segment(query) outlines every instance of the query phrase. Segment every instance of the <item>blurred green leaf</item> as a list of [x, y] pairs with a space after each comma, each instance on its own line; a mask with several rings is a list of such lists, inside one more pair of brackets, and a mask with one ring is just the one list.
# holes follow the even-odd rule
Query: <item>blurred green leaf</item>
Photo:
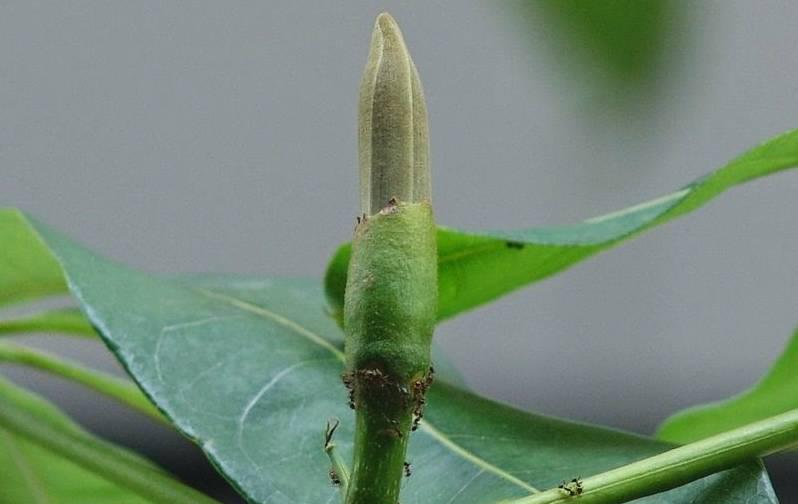
[[597, 76], [616, 86], [621, 85], [627, 89], [631, 86], [641, 87], [658, 73], [669, 32], [674, 29], [677, 11], [689, 5], [671, 0], [525, 0], [516, 5], [525, 30], [537, 29], [542, 21], [547, 28], [552, 27], [550, 40], [555, 46], [550, 48], [557, 56], [557, 60], [565, 60], [568, 64], [569, 77], [599, 84]]
[[[697, 209], [729, 188], [760, 177], [798, 166], [798, 129], [776, 137], [747, 152], [720, 169], [675, 192], [656, 199], [570, 226], [476, 233], [440, 228], [438, 234], [439, 274], [439, 319], [445, 319], [490, 301], [518, 288], [550, 276], [644, 231]], [[325, 290], [333, 313], [339, 317], [343, 304], [350, 247], [348, 243], [339, 248], [328, 267], [325, 279]]]
[[5, 363], [28, 366], [73, 381], [101, 393], [158, 421], [165, 421], [158, 411], [132, 382], [94, 370], [46, 353], [10, 343], [0, 342], [0, 363]]
[[132, 504], [174, 502], [211, 504], [211, 500], [174, 480], [157, 466], [133, 453], [100, 440], [80, 428], [49, 402], [0, 378], [0, 503], [105, 504], [111, 503]]
[[56, 309], [39, 313], [26, 317], [7, 320], [0, 320], [0, 335], [7, 335], [27, 333], [57, 332], [76, 336], [95, 337], [96, 333], [93, 327], [77, 308], [65, 308], [63, 309]]
[[[34, 221], [31, 230], [42, 235], [63, 266], [73, 293], [105, 340], [145, 391], [186, 435], [197, 442], [221, 470], [248, 498], [257, 503], [328, 502], [338, 498], [328, 479], [329, 462], [324, 453], [321, 431], [330, 416], [342, 419], [334, 441], [344, 460], [350, 459], [354, 421], [340, 377], [343, 369], [342, 333], [323, 311], [323, 293], [315, 281], [204, 275], [187, 279], [162, 279], [143, 274], [98, 257]], [[408, 457], [416, 469], [404, 485], [402, 502], [432, 504], [463, 502], [478, 504], [527, 495], [539, 488], [555, 486], [561, 479], [599, 472], [667, 450], [671, 446], [629, 434], [528, 414], [477, 396], [441, 381], [431, 389], [422, 427], [413, 436]], [[715, 503], [719, 495], [748, 502], [776, 503], [765, 470], [755, 461], [639, 502], [678, 504]]]
[[17, 210], [0, 208], [0, 307], [6, 304], [57, 294], [62, 294], [68, 292], [60, 267], [51, 254], [36, 235], [31, 234], [23, 215]]
[[794, 409], [798, 407], [798, 333], [797, 329], [785, 350], [762, 380], [750, 389], [727, 400], [709, 404], [696, 406], [675, 414], [666, 420], [658, 429], [656, 437], [666, 441], [678, 443], [689, 443]]

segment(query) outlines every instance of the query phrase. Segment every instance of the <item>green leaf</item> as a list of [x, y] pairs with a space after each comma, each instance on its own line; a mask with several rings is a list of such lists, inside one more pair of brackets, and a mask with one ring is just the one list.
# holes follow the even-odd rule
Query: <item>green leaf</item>
[[[54, 406], [43, 399], [0, 378], [0, 502], [7, 503], [56, 504], [103, 504], [112, 503], [137, 504], [167, 502], [210, 503], [211, 500], [171, 479], [162, 469], [133, 453], [99, 440], [80, 428]], [[167, 488], [159, 492], [159, 487]]]
[[532, 2], [519, 2], [516, 19], [537, 28], [541, 17], [546, 26], [558, 28], [549, 39], [557, 44], [553, 48], [559, 60], [565, 58], [568, 63], [569, 76], [574, 79], [591, 80], [598, 76], [605, 77], [610, 83], [623, 86], [625, 90], [631, 85], [640, 86], [658, 70], [668, 33], [673, 26], [680, 3], [664, 0], [617, 0], [609, 1], [579, 0], [539, 0]]
[[72, 363], [64, 359], [18, 345], [0, 342], [0, 363], [8, 363], [29, 366], [73, 381], [110, 397], [125, 405], [134, 409], [158, 421], [164, 421], [163, 417], [134, 384], [127, 380], [119, 378]]
[[795, 371], [798, 367], [798, 330], [796, 330], [785, 350], [762, 380], [750, 389], [727, 400], [689, 408], [670, 417], [659, 428], [655, 437], [663, 440], [679, 443], [689, 443], [785, 412], [798, 407], [798, 375]]
[[[730, 187], [798, 165], [798, 129], [776, 137], [744, 154], [720, 169], [671, 194], [631, 207], [569, 226], [510, 231], [499, 231], [476, 234], [442, 228], [438, 231], [439, 297], [438, 319], [442, 320], [490, 301], [523, 286], [546, 278], [644, 231], [697, 209]], [[348, 243], [339, 248], [328, 267], [325, 279], [325, 288], [333, 313], [338, 315], [342, 309], [350, 247]]]
[[64, 309], [56, 309], [35, 314], [27, 317], [8, 320], [0, 320], [0, 335], [6, 335], [35, 332], [57, 332], [75, 336], [96, 337], [96, 332], [83, 314], [78, 309], [72, 308]]
[[61, 269], [51, 254], [36, 235], [30, 233], [25, 218], [19, 211], [12, 209], [0, 209], [0, 306], [25, 300], [35, 299], [43, 296], [66, 293], [67, 289]]
[[[93, 323], [142, 388], [185, 434], [196, 440], [217, 466], [241, 492], [257, 503], [332, 502], [338, 497], [328, 481], [329, 462], [324, 452], [322, 432], [329, 417], [342, 419], [334, 441], [344, 460], [351, 460], [353, 418], [340, 377], [342, 370], [342, 335], [333, 321], [324, 314], [322, 290], [312, 281], [213, 276], [164, 281], [99, 258], [39, 224], [34, 224], [63, 265], [70, 287]], [[402, 491], [403, 504], [486, 503], [523, 496], [567, 478], [601, 471], [666, 450], [670, 446], [634, 435], [528, 414], [480, 397], [440, 381], [432, 389], [424, 422], [411, 441], [409, 459], [416, 469]], [[748, 502], [776, 503], [766, 474], [756, 461], [644, 501], [660, 503], [715, 503], [729, 497]]]

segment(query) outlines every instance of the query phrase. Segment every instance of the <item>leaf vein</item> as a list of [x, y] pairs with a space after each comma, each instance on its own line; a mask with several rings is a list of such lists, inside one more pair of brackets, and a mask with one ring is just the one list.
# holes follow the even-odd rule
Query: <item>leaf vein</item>
[[268, 319], [290, 329], [331, 352], [342, 362], [345, 360], [344, 355], [341, 351], [324, 338], [290, 319], [265, 308], [225, 294], [218, 293], [208, 289], [197, 289], [197, 291], [207, 296], [227, 303], [242, 310]]
[[[321, 336], [292, 320], [284, 316], [270, 310], [225, 294], [218, 293], [207, 289], [198, 289], [206, 296], [220, 300], [241, 309], [276, 322], [295, 331], [313, 342], [325, 348], [335, 355], [340, 361], [344, 362], [344, 354]], [[538, 493], [540, 490], [488, 462], [454, 442], [428, 422], [424, 421], [420, 426], [421, 430], [456, 454], [486, 471], [491, 473], [516, 485], [531, 493]], [[239, 420], [239, 431], [238, 438], [239, 446], [242, 447], [243, 422], [256, 402], [262, 394], [274, 385], [272, 381], [300, 365], [312, 361], [304, 361], [285, 368], [273, 378], [253, 398], [248, 404]]]
[[483, 467], [478, 471], [467, 481], [464, 484], [452, 497], [447, 504], [453, 504], [457, 498], [459, 496], [481, 475], [486, 471]]

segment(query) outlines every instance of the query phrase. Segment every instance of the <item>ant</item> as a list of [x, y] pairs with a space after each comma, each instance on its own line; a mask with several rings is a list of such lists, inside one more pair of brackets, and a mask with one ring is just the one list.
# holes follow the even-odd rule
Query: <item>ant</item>
[[388, 422], [391, 426], [388, 428], [384, 429], [380, 432], [394, 438], [400, 438], [404, 437], [404, 436], [399, 426], [399, 422], [397, 420], [389, 419], [385, 417]]
[[341, 485], [341, 480], [337, 473], [332, 467], [329, 472], [329, 475], [332, 485], [337, 487]]
[[413, 384], [413, 393], [416, 403], [413, 412], [413, 420], [411, 430], [415, 431], [418, 429], [420, 422], [423, 417], [423, 413], [426, 402], [425, 395], [428, 389], [434, 381], [435, 370], [431, 365], [428, 372], [423, 379], [416, 380]]
[[584, 490], [582, 483], [581, 478], [577, 477], [578, 478], [573, 478], [570, 482], [562, 481], [558, 487], [561, 491], [569, 496], [577, 496], [582, 494]]
[[403, 462], [405, 478], [406, 477], [410, 477], [412, 473], [412, 467], [410, 463], [408, 462]]
[[411, 428], [411, 431], [415, 431], [419, 428], [420, 422], [421, 421], [423, 417], [423, 413], [422, 412], [417, 410], [414, 414], [413, 420]]
[[348, 391], [348, 404], [350, 409], [354, 410], [356, 406], [355, 401], [354, 376], [350, 373], [343, 373], [342, 376], [342, 380], [345, 386]]
[[376, 369], [361, 369], [355, 372], [361, 377], [361, 379], [369, 384], [374, 384], [380, 387], [384, 387], [391, 384], [391, 379], [379, 369], [375, 368]]

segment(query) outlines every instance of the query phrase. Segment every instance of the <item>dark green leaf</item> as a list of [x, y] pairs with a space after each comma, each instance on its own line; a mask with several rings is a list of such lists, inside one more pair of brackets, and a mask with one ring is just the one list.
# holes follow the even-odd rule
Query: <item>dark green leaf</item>
[[[559, 272], [595, 254], [648, 229], [695, 210], [730, 187], [798, 165], [798, 131], [792, 131], [781, 135], [749, 151], [718, 170], [671, 194], [615, 212], [569, 226], [511, 231], [471, 233], [442, 228], [438, 231], [439, 275], [439, 319], [445, 319], [495, 299], [511, 291]], [[347, 243], [337, 251], [328, 268], [325, 280], [326, 293], [334, 313], [341, 313], [350, 250]]]
[[667, 419], [658, 429], [657, 438], [678, 443], [689, 443], [794, 409], [798, 407], [798, 372], [798, 330], [796, 330], [785, 350], [762, 380], [750, 389], [727, 400], [691, 408], [678, 413]]
[[[341, 333], [324, 312], [321, 289], [309, 281], [213, 276], [164, 281], [103, 260], [40, 225], [34, 224], [61, 262], [74, 293], [96, 327], [139, 384], [184, 433], [197, 441], [220, 469], [248, 497], [258, 503], [333, 502], [338, 498], [328, 480], [328, 461], [323, 451], [322, 431], [329, 416], [342, 419], [335, 441], [345, 460], [350, 458], [353, 419], [340, 378], [342, 368]], [[493, 402], [441, 382], [432, 389], [425, 421], [412, 439], [409, 457], [416, 470], [403, 489], [403, 504], [486, 503], [519, 496], [556, 484], [560, 479], [601, 471], [667, 449], [667, 445], [633, 435], [531, 415]], [[764, 471], [756, 461], [644, 501], [660, 503], [688, 503], [728, 502], [727, 498], [760, 503], [776, 502]]]

